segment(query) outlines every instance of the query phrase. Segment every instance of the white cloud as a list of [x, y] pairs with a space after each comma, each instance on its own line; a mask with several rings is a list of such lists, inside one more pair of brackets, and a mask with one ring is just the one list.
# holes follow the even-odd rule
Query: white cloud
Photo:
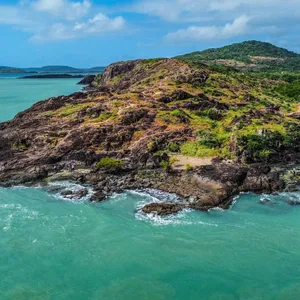
[[153, 16], [159, 17], [165, 20], [175, 22], [201, 22], [210, 20], [211, 21], [228, 21], [236, 18], [241, 15], [246, 14], [254, 17], [260, 20], [269, 19], [276, 23], [280, 17], [280, 20], [289, 20], [291, 15], [298, 17], [298, 21], [299, 23], [300, 0], [209, 0], [211, 1], [203, 0], [136, 0], [130, 7], [130, 11], [146, 14]]
[[211, 39], [225, 39], [247, 34], [249, 30], [249, 21], [252, 19], [244, 14], [236, 19], [231, 23], [226, 23], [223, 27], [215, 26], [191, 26], [186, 29], [181, 29], [175, 32], [170, 33], [165, 37], [166, 41], [171, 42], [193, 42], [206, 40]]
[[86, 22], [78, 22], [74, 24], [70, 24], [58, 23], [54, 24], [49, 28], [33, 36], [32, 40], [36, 41], [49, 40], [61, 40], [72, 39], [77, 38], [82, 36], [95, 35], [108, 32], [112, 32], [122, 30], [125, 26], [125, 21], [123, 17], [110, 18], [100, 13], [94, 17], [90, 19]]
[[39, 1], [32, 2], [32, 8], [37, 11], [51, 14], [55, 16], [64, 17], [69, 20], [75, 20], [84, 16], [88, 13], [90, 8], [91, 8], [91, 4], [89, 0], [80, 1], [72, 2], [74, 1], [62, 0], [37, 0]]
[[32, 34], [31, 40], [37, 41], [46, 40], [61, 40], [78, 38], [90, 35], [98, 35], [110, 32], [122, 30], [125, 26], [125, 20], [122, 16], [110, 17], [98, 11], [98, 9], [92, 6], [90, 0], [73, 1], [69, 0], [21, 0], [18, 5], [0, 5], [0, 24], [12, 25], [16, 30], [20, 30], [28, 32]]
[[176, 6], [176, 3], [172, 4], [169, 0], [154, 0], [152, 1], [143, 1], [137, 2], [134, 6], [133, 4], [132, 10], [136, 12], [141, 13], [147, 14], [160, 17], [167, 20], [172, 21], [177, 20], [181, 12], [181, 7]]
[[18, 25], [27, 24], [32, 22], [30, 17], [26, 12], [21, 10], [17, 7], [11, 6], [0, 6], [0, 24], [14, 25]]

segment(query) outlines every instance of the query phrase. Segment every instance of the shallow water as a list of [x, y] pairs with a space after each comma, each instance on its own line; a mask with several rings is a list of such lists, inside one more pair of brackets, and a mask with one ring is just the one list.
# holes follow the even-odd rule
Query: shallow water
[[[0, 300], [56, 299], [102, 299], [173, 299], [300, 299], [300, 207], [292, 207], [285, 203], [286, 198], [300, 198], [300, 193], [273, 196], [245, 194], [239, 197], [230, 211], [214, 210], [206, 213], [187, 210], [176, 215], [162, 218], [154, 215], [144, 215], [139, 210], [144, 204], [154, 201], [177, 200], [176, 196], [156, 192], [151, 190], [130, 192], [115, 196], [109, 201], [101, 203], [91, 203], [86, 200], [74, 202], [63, 199], [42, 189], [17, 188], [0, 189]], [[2, 75], [0, 79], [0, 120], [6, 120], [41, 99], [78, 90], [73, 79], [19, 81]], [[63, 186], [74, 189], [79, 188], [64, 181]], [[259, 203], [266, 196], [270, 201], [266, 204]]]
[[53, 96], [58, 96], [63, 94], [67, 95], [79, 90], [82, 87], [75, 84], [81, 80], [79, 79], [16, 79], [26, 74], [0, 74], [0, 122], [8, 120], [14, 117], [17, 113], [29, 108], [33, 104], [41, 100], [44, 100]]

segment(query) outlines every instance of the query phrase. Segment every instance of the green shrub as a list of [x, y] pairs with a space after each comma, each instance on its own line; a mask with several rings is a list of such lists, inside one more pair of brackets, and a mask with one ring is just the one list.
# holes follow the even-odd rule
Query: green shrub
[[256, 161], [260, 162], [262, 161], [266, 162], [270, 160], [271, 155], [276, 153], [276, 152], [280, 153], [285, 148], [284, 143], [284, 139], [285, 139], [284, 135], [279, 132], [267, 131], [262, 134], [251, 134], [245, 135], [238, 137], [238, 144], [242, 152], [243, 152], [247, 155], [247, 159], [251, 161]]
[[171, 142], [167, 145], [167, 150], [171, 152], [178, 152], [180, 151], [180, 147], [177, 143]]
[[274, 89], [274, 90], [282, 95], [287, 97], [296, 99], [300, 99], [300, 81], [296, 81], [296, 82], [281, 85], [275, 88]]
[[211, 94], [212, 96], [219, 97], [227, 95], [221, 91], [217, 90], [213, 90]]
[[158, 151], [153, 153], [153, 156], [158, 157], [162, 156], [168, 152], [165, 150], [160, 150]]
[[205, 147], [210, 148], [216, 148], [221, 146], [221, 144], [216, 134], [206, 130], [202, 130], [204, 131], [199, 131], [198, 130], [197, 135], [199, 138], [199, 143]]
[[258, 153], [257, 155], [259, 159], [265, 162], [268, 162], [271, 155], [272, 155], [273, 151], [268, 149], [264, 150], [263, 150], [259, 152]]
[[283, 175], [281, 177], [282, 179], [287, 186], [292, 185], [296, 185], [299, 181], [299, 176], [296, 169], [293, 169], [288, 171]]
[[223, 117], [223, 112], [214, 108], [210, 109], [208, 111], [208, 117], [212, 120], [213, 120], [217, 121], [222, 119]]
[[175, 162], [179, 160], [178, 159], [174, 157], [172, 157], [168, 160], [170, 161], [163, 160], [160, 162], [160, 166], [165, 170], [167, 171], [170, 170], [170, 169]]
[[188, 173], [189, 172], [193, 170], [193, 167], [189, 164], [188, 163], [185, 167], [185, 169]]
[[221, 149], [212, 149], [205, 147], [198, 142], [185, 142], [181, 147], [181, 154], [185, 155], [186, 156], [207, 157], [213, 157], [217, 156], [221, 154]]
[[183, 117], [184, 115], [184, 114], [181, 110], [177, 109], [172, 111], [171, 110], [170, 115], [177, 117]]
[[197, 114], [198, 116], [207, 117], [214, 121], [219, 121], [223, 119], [224, 115], [222, 111], [218, 110], [215, 108], [211, 108], [211, 109], [200, 111]]
[[51, 139], [50, 146], [51, 147], [53, 148], [57, 146], [55, 145], [57, 145], [59, 140], [58, 139], [57, 137], [54, 137]]
[[155, 141], [150, 141], [147, 145], [147, 147], [150, 152], [154, 152], [157, 148], [157, 145]]
[[108, 158], [103, 158], [98, 162], [96, 166], [98, 169], [103, 168], [107, 169], [118, 168], [124, 166], [124, 162], [122, 160], [106, 157]]
[[162, 58], [154, 58], [150, 59], [145, 59], [140, 63], [143, 65], [151, 65], [156, 63], [162, 60]]
[[163, 160], [160, 162], [160, 166], [165, 170], [168, 170], [171, 166], [170, 162]]
[[12, 148], [20, 151], [24, 151], [28, 149], [28, 146], [24, 143], [17, 143], [13, 144]]

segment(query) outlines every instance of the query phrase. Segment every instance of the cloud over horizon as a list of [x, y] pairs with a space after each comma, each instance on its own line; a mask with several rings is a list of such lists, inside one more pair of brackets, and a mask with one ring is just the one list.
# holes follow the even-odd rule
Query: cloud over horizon
[[250, 29], [248, 24], [251, 18], [245, 15], [242, 15], [234, 20], [232, 23], [228, 23], [223, 26], [191, 26], [186, 29], [179, 29], [178, 31], [169, 33], [166, 35], [165, 40], [172, 43], [193, 42], [197, 42], [205, 40], [216, 39], [225, 39], [243, 35], [246, 35]]
[[24, 0], [15, 5], [0, 5], [0, 24], [13, 25], [15, 29], [33, 34], [29, 40], [36, 41], [67, 40], [93, 35], [97, 35], [122, 30], [125, 26], [125, 20], [122, 16], [110, 17], [98, 11], [91, 10], [92, 4], [90, 0], [82, 0], [78, 1], [66, 0], [42, 0], [28, 1]]

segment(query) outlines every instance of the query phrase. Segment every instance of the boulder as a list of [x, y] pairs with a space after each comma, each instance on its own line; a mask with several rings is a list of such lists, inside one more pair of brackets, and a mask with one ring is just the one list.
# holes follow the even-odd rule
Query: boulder
[[65, 198], [75, 200], [79, 200], [83, 198], [88, 195], [88, 190], [86, 189], [80, 189], [82, 190], [78, 190], [72, 191], [74, 190], [68, 190], [61, 192], [61, 196], [63, 196]]
[[97, 191], [91, 196], [90, 200], [92, 201], [99, 202], [103, 201], [107, 198], [106, 194], [102, 191]]
[[180, 204], [168, 203], [151, 203], [149, 204], [144, 206], [142, 209], [143, 212], [148, 214], [153, 212], [160, 216], [164, 216], [177, 213], [183, 209], [184, 207], [184, 206]]
[[288, 199], [290, 200], [286, 200], [285, 202], [290, 205], [293, 206], [298, 205], [296, 206], [300, 205], [300, 201], [298, 200], [294, 200]]
[[87, 75], [89, 76], [85, 76], [81, 81], [76, 84], [80, 85], [88, 85], [92, 84], [92, 83], [96, 77], [95, 75]]

